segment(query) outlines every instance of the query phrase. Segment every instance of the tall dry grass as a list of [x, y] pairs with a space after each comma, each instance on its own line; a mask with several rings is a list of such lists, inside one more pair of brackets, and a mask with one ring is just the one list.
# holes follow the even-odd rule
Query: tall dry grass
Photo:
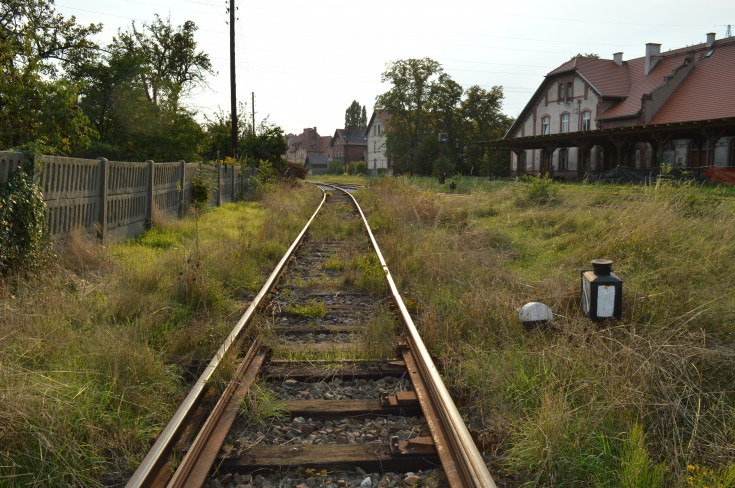
[[318, 203], [319, 192], [311, 188], [283, 188], [259, 202], [226, 205], [193, 219], [162, 222], [132, 243], [102, 247], [76, 233], [40, 273], [28, 275], [0, 297], [0, 486], [102, 486], [123, 484], [149, 447], [149, 442], [167, 422], [201, 365], [209, 360], [278, 259]]
[[[616, 188], [592, 185], [555, 185], [556, 196], [541, 206], [528, 199], [522, 182], [467, 196], [440, 196], [393, 181], [374, 185], [360, 197], [369, 208], [369, 217], [398, 285], [410, 298], [422, 336], [440, 357], [453, 389], [463, 395], [467, 413], [479, 427], [490, 430], [501, 440], [495, 469], [540, 486], [622, 486], [634, 479], [674, 486], [697, 486], [687, 466], [707, 466], [715, 475], [723, 469], [722, 481], [735, 453], [735, 350], [733, 338], [735, 313], [735, 225], [735, 203], [730, 196], [694, 186], [669, 184], [640, 188]], [[624, 279], [624, 317], [619, 323], [591, 324], [579, 308], [579, 273], [593, 258], [614, 259], [614, 271]], [[528, 334], [518, 322], [516, 309], [530, 300], [549, 304], [556, 317], [551, 332]]]

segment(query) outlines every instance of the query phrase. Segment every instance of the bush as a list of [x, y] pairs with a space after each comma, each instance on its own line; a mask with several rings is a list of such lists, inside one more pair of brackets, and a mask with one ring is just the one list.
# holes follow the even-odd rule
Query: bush
[[551, 202], [556, 196], [558, 189], [547, 173], [537, 177], [528, 175], [524, 175], [519, 178], [520, 181], [525, 183], [521, 191], [522, 195], [520, 203], [541, 205]]
[[201, 211], [206, 207], [208, 203], [213, 190], [216, 184], [212, 176], [198, 168], [190, 184], [192, 205]]
[[349, 163], [347, 169], [347, 173], [350, 175], [363, 175], [367, 173], [367, 166], [366, 162], [362, 161], [355, 161]]
[[28, 167], [12, 171], [7, 182], [0, 189], [0, 275], [5, 273], [12, 268], [19, 267], [33, 268], [38, 264], [47, 249], [48, 237], [48, 230], [45, 215], [46, 206], [40, 188], [33, 182], [32, 165]]
[[340, 161], [336, 160], [334, 160], [329, 162], [327, 170], [327, 174], [332, 175], [341, 175], [344, 173], [344, 169], [343, 165]]
[[259, 171], [255, 179], [255, 183], [258, 190], [264, 191], [272, 190], [275, 186], [277, 179], [276, 169], [270, 161], [264, 160], [260, 160], [259, 165]]

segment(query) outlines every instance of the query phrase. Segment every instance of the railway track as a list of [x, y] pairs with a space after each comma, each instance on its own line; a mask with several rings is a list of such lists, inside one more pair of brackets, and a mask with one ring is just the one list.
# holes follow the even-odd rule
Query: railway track
[[[322, 186], [325, 198], [209, 365], [127, 484], [129, 488], [145, 486], [241, 488], [245, 487], [316, 486], [414, 486], [491, 487], [495, 486], [402, 301], [362, 211], [347, 189]], [[214, 379], [236, 364], [237, 368], [223, 392], [215, 394]]]

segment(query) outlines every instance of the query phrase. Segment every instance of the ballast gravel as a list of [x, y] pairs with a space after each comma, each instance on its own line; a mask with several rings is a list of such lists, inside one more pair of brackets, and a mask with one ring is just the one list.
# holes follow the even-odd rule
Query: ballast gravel
[[328, 400], [337, 400], [378, 399], [383, 392], [392, 395], [399, 391], [413, 391], [413, 385], [407, 377], [399, 377], [387, 376], [376, 380], [359, 378], [350, 380], [337, 377], [327, 380], [312, 382], [305, 382], [289, 379], [269, 382], [264, 386], [279, 399], [284, 400], [296, 399], [301, 400], [313, 399]]
[[302, 469], [290, 470], [284, 473], [270, 475], [227, 473], [221, 475], [215, 479], [211, 478], [204, 484], [204, 488], [315, 488], [319, 487], [328, 488], [373, 488], [420, 487], [436, 488], [448, 486], [442, 469], [433, 469], [402, 473], [389, 472], [381, 473], [368, 473], [357, 466], [354, 471], [318, 471], [311, 469]]
[[282, 420], [271, 420], [247, 426], [244, 419], [239, 419], [229, 433], [225, 442], [226, 448], [231, 454], [238, 453], [257, 445], [298, 445], [327, 444], [350, 444], [384, 442], [390, 442], [393, 437], [403, 440], [430, 435], [429, 430], [424, 418], [395, 416], [345, 418], [337, 420], [329, 420], [298, 417]]

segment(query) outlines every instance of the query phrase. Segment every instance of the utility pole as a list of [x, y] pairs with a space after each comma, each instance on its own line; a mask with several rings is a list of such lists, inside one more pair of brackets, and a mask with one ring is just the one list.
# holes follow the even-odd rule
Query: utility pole
[[255, 103], [254, 92], [251, 92], [252, 96], [252, 132], [254, 136], [255, 134]]
[[237, 144], [238, 146], [237, 121], [237, 101], [236, 94], [235, 49], [235, 0], [230, 0], [230, 5], [229, 9], [230, 19], [229, 25], [230, 29], [230, 73], [231, 95], [231, 119], [232, 123], [231, 130], [231, 138], [233, 157], [236, 161], [238, 157]]

